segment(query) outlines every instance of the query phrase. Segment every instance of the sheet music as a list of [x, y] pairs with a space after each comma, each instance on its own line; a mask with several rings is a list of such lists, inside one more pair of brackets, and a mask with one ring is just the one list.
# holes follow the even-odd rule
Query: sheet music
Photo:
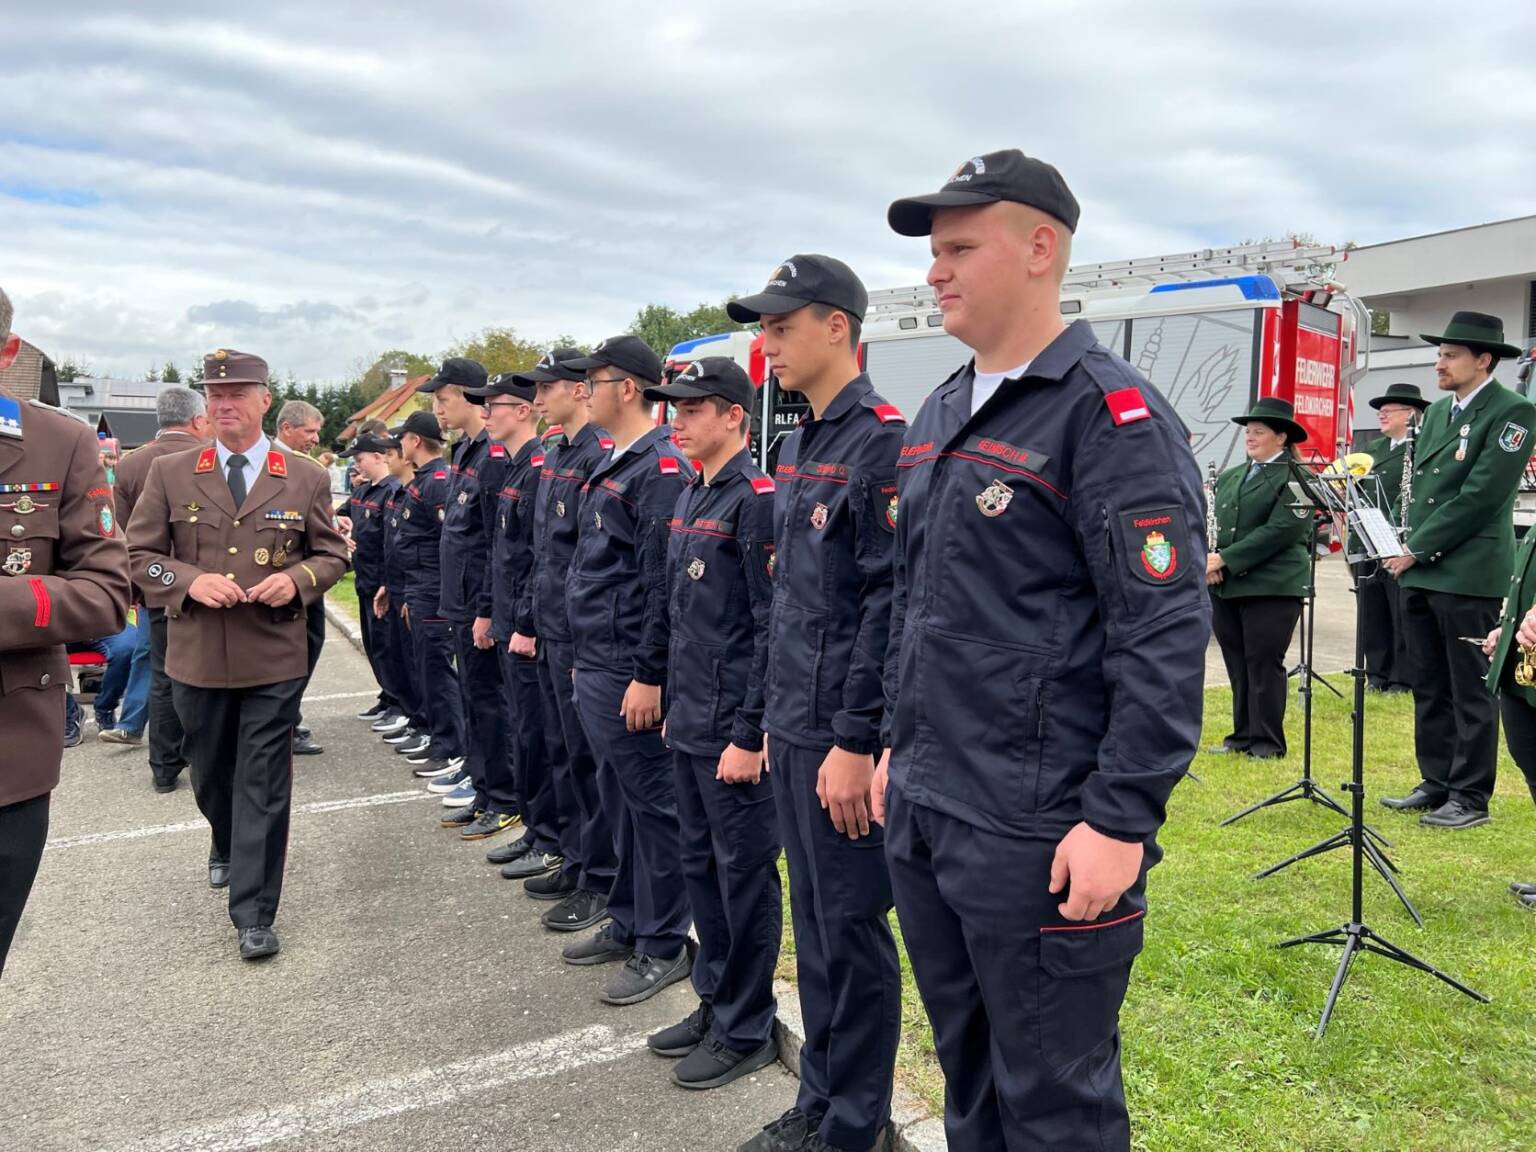
[[1399, 557], [1406, 554], [1398, 537], [1396, 529], [1380, 509], [1369, 506], [1362, 506], [1350, 510], [1348, 514], [1349, 521], [1359, 539], [1365, 542], [1369, 556], [1379, 560]]

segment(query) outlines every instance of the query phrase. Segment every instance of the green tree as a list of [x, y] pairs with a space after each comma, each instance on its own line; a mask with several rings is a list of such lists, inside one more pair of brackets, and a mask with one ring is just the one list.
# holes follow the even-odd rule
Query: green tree
[[445, 351], [443, 358], [466, 357], [477, 361], [484, 366], [488, 374], [493, 376], [501, 373], [525, 371], [536, 365], [544, 350], [543, 344], [522, 338], [512, 327], [489, 327], [476, 336], [458, 343]]
[[704, 336], [743, 329], [748, 326], [732, 321], [724, 309], [727, 301], [719, 304], [701, 303], [688, 313], [680, 313], [669, 306], [661, 304], [648, 304], [639, 311], [629, 327], [628, 332], [641, 338], [660, 356], [665, 358], [676, 344]]
[[144, 380], [150, 382], [157, 382], [161, 379], [159, 369], [152, 364], [145, 372]]
[[410, 351], [395, 349], [382, 353], [366, 366], [360, 365], [356, 381], [361, 391], [361, 399], [354, 411], [375, 400], [389, 387], [390, 371], [397, 367], [404, 369], [408, 378], [430, 374], [436, 370], [437, 364], [429, 358]]
[[182, 380], [181, 374], [173, 362], [168, 360], [161, 371], [160, 376], [160, 381], [165, 383], [180, 384]]
[[61, 383], [67, 383], [83, 377], [90, 377], [92, 373], [92, 367], [84, 357], [73, 354], [65, 354], [55, 367], [57, 380]]

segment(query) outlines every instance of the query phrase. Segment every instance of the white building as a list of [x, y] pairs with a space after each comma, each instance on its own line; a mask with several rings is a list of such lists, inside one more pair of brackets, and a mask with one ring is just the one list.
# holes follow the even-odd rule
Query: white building
[[[1536, 216], [1529, 216], [1356, 248], [1333, 275], [1374, 312], [1389, 315], [1389, 335], [1372, 340], [1370, 373], [1355, 395], [1356, 429], [1375, 429], [1375, 412], [1365, 403], [1397, 380], [1417, 384], [1429, 398], [1437, 395], [1434, 371], [1435, 349], [1421, 340], [1419, 334], [1441, 332], [1455, 311], [1472, 310], [1498, 316], [1503, 322], [1506, 342], [1529, 349], [1536, 343]], [[1506, 362], [1498, 367], [1495, 375], [1505, 386], [1515, 387], [1515, 364]]]

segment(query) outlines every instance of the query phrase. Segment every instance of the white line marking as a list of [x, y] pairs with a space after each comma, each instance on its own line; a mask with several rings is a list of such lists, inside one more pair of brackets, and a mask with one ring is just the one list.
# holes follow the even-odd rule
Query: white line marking
[[316, 695], [312, 696], [307, 695], [302, 698], [302, 703], [313, 703], [370, 697], [377, 695], [377, 689], [370, 691], [364, 691]]
[[506, 1086], [616, 1060], [645, 1046], [645, 1033], [617, 1036], [610, 1027], [597, 1025], [538, 1040], [492, 1054], [368, 1082], [302, 1103], [281, 1105], [216, 1122], [145, 1139], [129, 1145], [113, 1145], [114, 1152], [240, 1152], [304, 1138], [312, 1148], [323, 1135], [407, 1112], [436, 1107]]
[[[141, 839], [168, 834], [207, 829], [207, 823], [202, 820], [188, 822], [65, 837], [48, 841], [45, 846], [48, 850], [96, 845], [110, 842]], [[409, 791], [328, 801], [313, 802], [297, 806], [292, 811], [292, 815], [320, 814], [383, 805], [396, 804], [433, 797], [424, 791]]]

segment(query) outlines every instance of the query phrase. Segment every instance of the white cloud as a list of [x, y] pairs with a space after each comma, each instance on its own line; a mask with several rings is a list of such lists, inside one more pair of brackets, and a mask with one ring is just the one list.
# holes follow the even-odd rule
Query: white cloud
[[920, 280], [925, 246], [889, 233], [883, 211], [893, 197], [935, 187], [965, 155], [1015, 144], [1060, 166], [1085, 207], [1074, 255], [1084, 261], [1151, 255], [1297, 229], [1364, 243], [1526, 213], [1536, 181], [1536, 71], [1523, 48], [1536, 34], [1536, 9], [1517, 0], [1489, 3], [1454, 38], [1426, 33], [1445, 9], [1423, 2], [1370, 6], [1101, 2], [1090, 5], [823, 3], [787, 0], [765, 11], [686, 0], [657, 8], [620, 0], [564, 5], [447, 0], [428, 7], [274, 0], [242, 21], [187, 0], [122, 5], [10, 3], [6, 39], [29, 47], [0, 70], [0, 279], [18, 302], [17, 328], [53, 351], [87, 354], [98, 369], [132, 373], [168, 356], [185, 364], [210, 345], [242, 342], [300, 377], [338, 377], [368, 354], [399, 344], [430, 353], [489, 324], [511, 324], [530, 337], [610, 335], [651, 300], [684, 307], [756, 287], [790, 251], [828, 251], [847, 259], [874, 288]]

